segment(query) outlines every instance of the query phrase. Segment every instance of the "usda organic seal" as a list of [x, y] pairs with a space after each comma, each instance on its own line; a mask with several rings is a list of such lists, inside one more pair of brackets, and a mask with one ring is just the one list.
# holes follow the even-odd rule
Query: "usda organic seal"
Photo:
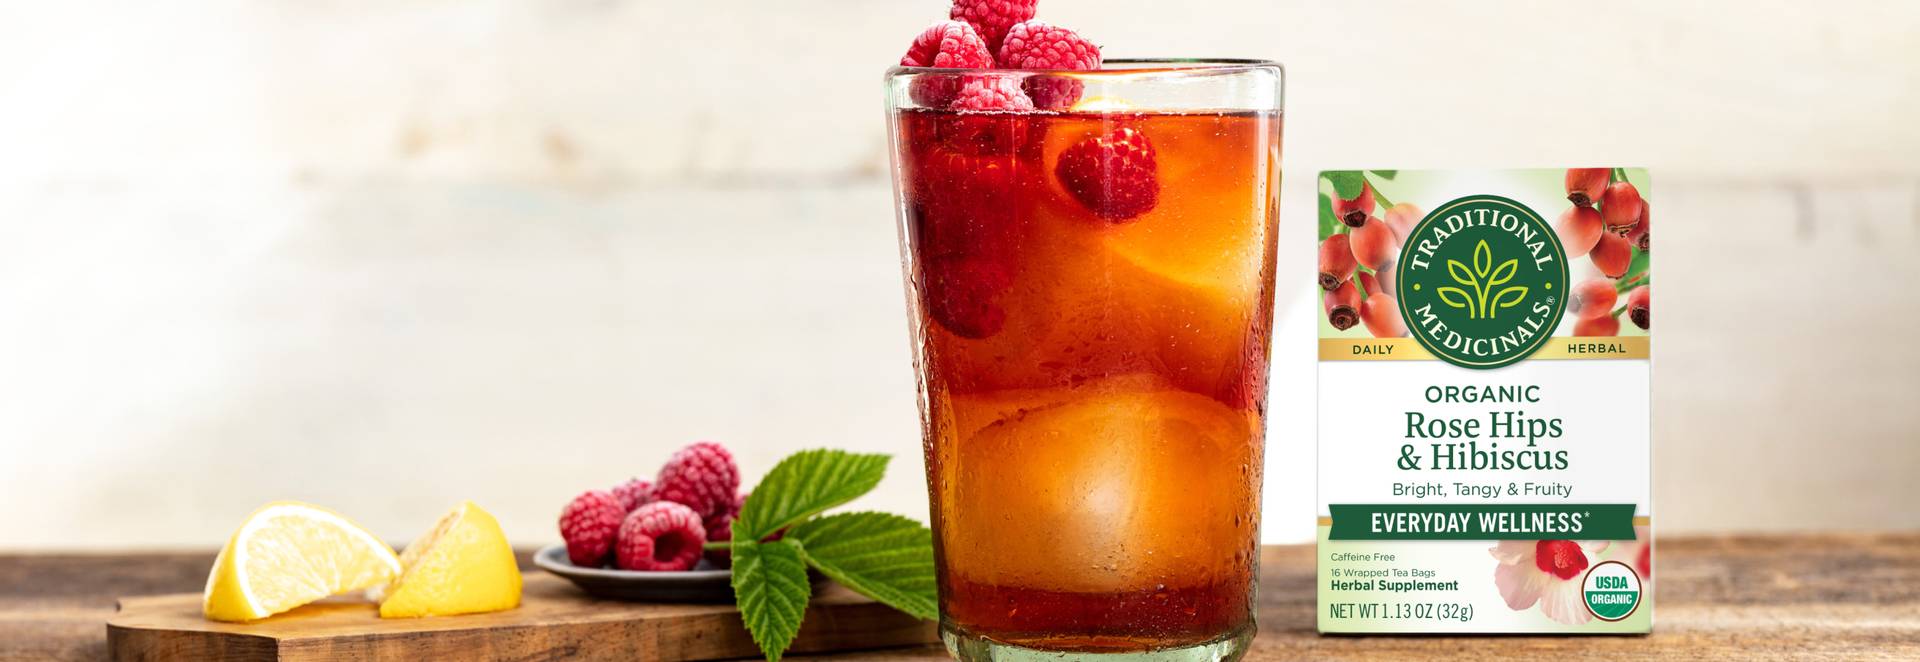
[[1542, 347], [1558, 325], [1565, 311], [1568, 276], [1565, 253], [1552, 227], [1534, 211], [1512, 199], [1494, 195], [1476, 195], [1456, 199], [1436, 209], [1413, 228], [1402, 249], [1396, 283], [1400, 306], [1412, 336], [1432, 354], [1454, 365], [1478, 369], [1497, 368], [1524, 359]]
[[1630, 567], [1618, 561], [1607, 561], [1590, 568], [1583, 581], [1582, 595], [1586, 607], [1597, 619], [1610, 622], [1623, 620], [1633, 613], [1641, 601], [1641, 582], [1636, 572]]

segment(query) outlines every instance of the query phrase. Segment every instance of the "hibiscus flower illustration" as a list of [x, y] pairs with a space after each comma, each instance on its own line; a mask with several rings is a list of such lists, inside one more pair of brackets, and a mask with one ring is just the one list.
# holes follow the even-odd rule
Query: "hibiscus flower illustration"
[[1593, 618], [1583, 602], [1582, 579], [1591, 562], [1589, 555], [1599, 553], [1608, 543], [1599, 542], [1590, 547], [1568, 540], [1508, 540], [1488, 550], [1499, 563], [1495, 571], [1495, 582], [1507, 605], [1515, 611], [1522, 611], [1538, 605], [1543, 614], [1556, 621], [1571, 625], [1584, 624]]
[[1645, 591], [1650, 595], [1653, 571], [1652, 564], [1652, 549], [1653, 545], [1650, 526], [1635, 526], [1635, 541], [1627, 545], [1616, 555], [1615, 559], [1629, 564], [1638, 574]]

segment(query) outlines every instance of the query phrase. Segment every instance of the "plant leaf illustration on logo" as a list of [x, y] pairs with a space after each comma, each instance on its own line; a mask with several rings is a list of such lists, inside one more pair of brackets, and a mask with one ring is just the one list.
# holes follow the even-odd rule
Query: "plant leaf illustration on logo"
[[1463, 287], [1439, 287], [1434, 290], [1436, 296], [1448, 306], [1467, 310], [1470, 319], [1495, 318], [1499, 309], [1513, 307], [1523, 301], [1529, 288], [1523, 286], [1514, 286], [1492, 291], [1497, 287], [1511, 281], [1517, 271], [1518, 259], [1509, 259], [1495, 268], [1492, 263], [1492, 252], [1486, 241], [1481, 240], [1473, 250], [1472, 269], [1456, 260], [1447, 260], [1448, 272], [1454, 281]]

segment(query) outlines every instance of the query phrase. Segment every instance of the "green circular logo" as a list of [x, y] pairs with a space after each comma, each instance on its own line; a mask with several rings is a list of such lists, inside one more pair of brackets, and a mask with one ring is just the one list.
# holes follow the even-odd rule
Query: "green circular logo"
[[1396, 271], [1396, 293], [1411, 335], [1432, 354], [1450, 363], [1474, 369], [1495, 369], [1526, 358], [1544, 345], [1564, 316], [1568, 276], [1565, 253], [1552, 227], [1534, 211], [1513, 199], [1492, 195], [1474, 195], [1453, 200], [1428, 214], [1412, 231], [1404, 243]]
[[1618, 561], [1606, 561], [1590, 569], [1583, 580], [1582, 593], [1585, 605], [1596, 618], [1610, 622], [1623, 620], [1634, 612], [1641, 600], [1641, 582], [1636, 572], [1625, 564]]

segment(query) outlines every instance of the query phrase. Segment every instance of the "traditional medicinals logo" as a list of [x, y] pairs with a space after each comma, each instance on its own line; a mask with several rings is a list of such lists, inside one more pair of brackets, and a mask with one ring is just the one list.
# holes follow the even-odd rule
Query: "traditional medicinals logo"
[[1413, 230], [1402, 250], [1396, 282], [1401, 310], [1414, 338], [1431, 353], [1452, 364], [1475, 369], [1494, 369], [1524, 359], [1542, 347], [1564, 315], [1568, 276], [1564, 250], [1550, 225], [1525, 205], [1498, 195], [1474, 195], [1453, 200], [1427, 215]]

